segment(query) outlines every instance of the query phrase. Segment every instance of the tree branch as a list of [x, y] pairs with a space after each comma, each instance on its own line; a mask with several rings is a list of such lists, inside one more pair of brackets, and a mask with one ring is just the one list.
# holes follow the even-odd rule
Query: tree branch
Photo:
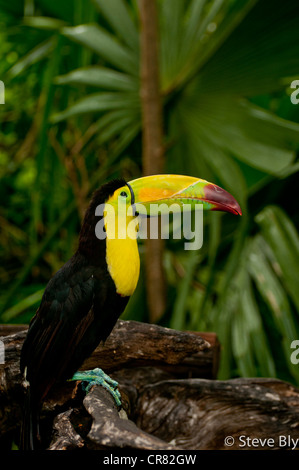
[[[299, 443], [299, 389], [280, 380], [259, 378], [235, 379], [224, 381], [215, 380], [219, 355], [219, 346], [216, 336], [212, 333], [202, 334], [205, 338], [191, 332], [181, 332], [154, 325], [119, 320], [105, 345], [99, 346], [91, 357], [84, 363], [83, 368], [101, 367], [118, 382], [122, 400], [122, 409], [118, 410], [108, 391], [99, 386], [95, 387], [85, 396], [79, 383], [70, 382], [59, 384], [44, 404], [41, 416], [41, 427], [44, 445], [51, 450], [66, 449], [111, 449], [122, 448], [160, 450], [191, 449], [226, 449], [225, 438], [230, 435], [230, 449], [253, 448], [251, 441], [255, 439], [254, 448], [292, 448]], [[0, 327], [1, 339], [5, 345], [5, 364], [0, 366], [0, 449], [9, 449], [12, 442], [17, 443], [22, 414], [24, 389], [19, 369], [20, 352], [27, 329], [20, 331], [25, 326], [13, 325]], [[280, 436], [289, 436], [287, 441], [280, 441]]]

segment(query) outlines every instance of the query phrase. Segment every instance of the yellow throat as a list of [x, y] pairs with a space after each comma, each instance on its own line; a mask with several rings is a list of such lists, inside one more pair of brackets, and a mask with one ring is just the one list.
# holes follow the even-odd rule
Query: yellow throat
[[105, 215], [104, 223], [106, 232], [106, 261], [109, 273], [115, 284], [117, 293], [123, 296], [131, 296], [134, 292], [139, 278], [140, 266], [140, 261], [137, 240], [137, 220], [133, 217], [128, 216], [120, 220], [108, 211]]

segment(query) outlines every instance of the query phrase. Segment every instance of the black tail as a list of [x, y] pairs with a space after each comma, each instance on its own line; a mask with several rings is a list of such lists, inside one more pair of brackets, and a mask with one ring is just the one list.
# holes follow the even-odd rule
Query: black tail
[[36, 450], [39, 446], [40, 439], [39, 438], [39, 417], [38, 406], [36, 401], [33, 397], [29, 385], [26, 389], [26, 392], [23, 410], [23, 420], [21, 430], [20, 442], [19, 446], [20, 450]]

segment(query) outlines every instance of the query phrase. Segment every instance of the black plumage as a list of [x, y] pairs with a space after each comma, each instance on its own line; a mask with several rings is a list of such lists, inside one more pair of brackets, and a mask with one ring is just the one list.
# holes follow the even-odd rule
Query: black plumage
[[38, 431], [38, 414], [42, 402], [55, 383], [71, 378], [86, 358], [90, 355], [100, 342], [106, 340], [118, 318], [126, 307], [129, 297], [123, 297], [116, 292], [115, 285], [108, 271], [106, 261], [106, 239], [101, 240], [96, 237], [95, 227], [100, 218], [95, 215], [95, 210], [98, 205], [105, 203], [115, 190], [125, 185], [124, 180], [115, 180], [104, 185], [95, 192], [85, 215], [80, 232], [78, 248], [76, 252], [68, 262], [55, 274], [46, 287], [39, 307], [30, 324], [27, 336], [22, 349], [20, 367], [28, 383], [21, 443], [23, 449], [33, 448], [37, 439]]

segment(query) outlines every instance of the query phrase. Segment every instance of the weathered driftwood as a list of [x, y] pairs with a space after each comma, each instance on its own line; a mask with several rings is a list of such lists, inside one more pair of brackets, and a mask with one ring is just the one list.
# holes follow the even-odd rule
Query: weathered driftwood
[[[289, 443], [290, 447], [299, 446], [299, 390], [278, 380], [264, 379], [239, 379], [224, 381], [215, 381], [200, 379], [181, 380], [170, 380], [147, 386], [138, 402], [137, 415], [137, 425], [144, 430], [185, 449], [198, 449], [253, 448], [255, 443], [259, 448], [275, 448], [286, 447], [279, 442], [280, 436], [289, 436], [293, 441]], [[158, 418], [151, 413], [153, 408], [159, 410]], [[274, 440], [268, 446], [265, 442], [265, 438]], [[253, 443], [252, 439], [260, 440]]]
[[[215, 380], [220, 348], [215, 335], [202, 334], [205, 339], [193, 333], [181, 332], [143, 323], [119, 321], [105, 345], [99, 347], [85, 363], [83, 369], [101, 367], [118, 381], [122, 396], [123, 410], [117, 410], [112, 397], [101, 387], [94, 387], [88, 395], [84, 395], [79, 385], [71, 382], [57, 387], [44, 405], [41, 423], [44, 446], [52, 450], [65, 449], [114, 449], [118, 448], [164, 450], [189, 449], [292, 448], [299, 444], [299, 390], [287, 383], [272, 379], [237, 379], [225, 381]], [[26, 332], [23, 328], [8, 326], [0, 329], [5, 345], [5, 364], [0, 367], [0, 449], [9, 448], [12, 441], [17, 442], [20, 423], [23, 393], [22, 380], [18, 367], [20, 351]]]
[[[153, 367], [166, 372], [172, 370], [170, 377], [187, 377], [193, 375], [198, 376], [213, 377], [217, 369], [219, 345], [214, 334], [207, 335], [213, 346], [197, 334], [186, 333], [143, 323], [119, 320], [104, 346], [100, 344], [89, 359], [83, 364], [82, 369], [92, 369], [99, 366], [110, 374], [114, 371], [124, 370], [124, 367], [134, 370], [138, 367]], [[19, 370], [19, 362], [21, 349], [28, 327], [24, 325], [1, 325], [0, 330], [5, 347], [5, 364], [0, 367], [0, 440], [6, 444], [7, 440], [17, 432], [21, 421], [21, 412], [24, 390], [22, 384], [23, 379]], [[58, 412], [63, 411], [68, 407], [67, 403], [72, 399], [74, 383], [68, 383], [57, 388], [45, 403], [44, 410], [45, 418], [54, 417]], [[134, 403], [133, 394], [130, 394]]]
[[[219, 359], [219, 344], [214, 333], [196, 333], [182, 332], [154, 325], [132, 321], [125, 321], [119, 320], [104, 345], [100, 344], [89, 358], [84, 362], [82, 369], [93, 369], [100, 364], [102, 369], [108, 372], [126, 367], [132, 368], [144, 365], [157, 366], [166, 369], [171, 369], [176, 375], [189, 376], [193, 374], [198, 377], [212, 378], [216, 376]], [[27, 325], [1, 325], [0, 334], [5, 345], [5, 365], [4, 370], [8, 373], [13, 372], [14, 380], [16, 380], [15, 374], [19, 374], [19, 358], [22, 345], [27, 332]], [[175, 364], [176, 368], [172, 369]]]
[[[135, 423], [127, 418], [127, 413], [122, 409], [119, 413], [114, 404], [112, 396], [107, 393], [101, 386], [96, 387], [84, 398], [83, 403], [86, 410], [92, 418], [88, 432], [84, 439], [74, 431], [74, 427], [71, 423], [72, 417], [69, 411], [61, 414], [57, 417], [54, 423], [54, 427], [55, 431], [53, 440], [49, 448], [50, 450], [65, 449], [77, 449], [84, 446], [89, 449], [94, 450], [101, 450], [109, 448], [130, 448], [154, 450], [164, 450], [173, 449], [173, 446], [162, 440], [141, 430]], [[80, 414], [77, 410], [77, 416], [73, 416], [73, 418], [79, 420]]]

